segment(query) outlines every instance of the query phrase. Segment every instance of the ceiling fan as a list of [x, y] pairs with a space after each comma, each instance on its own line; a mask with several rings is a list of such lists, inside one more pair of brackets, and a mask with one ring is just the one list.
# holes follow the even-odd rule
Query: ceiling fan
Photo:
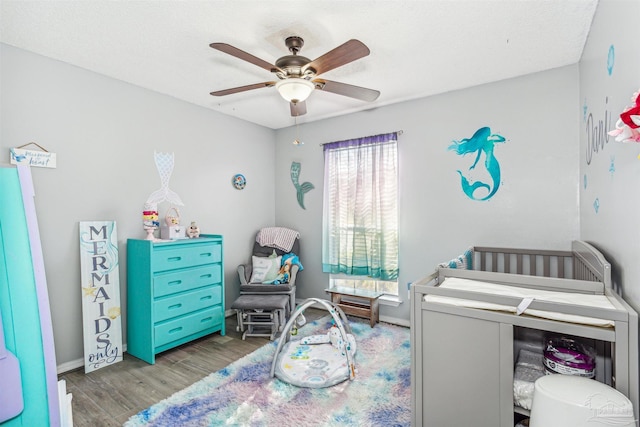
[[305, 101], [314, 90], [321, 90], [369, 102], [376, 100], [380, 94], [379, 91], [316, 77], [321, 74], [369, 55], [370, 51], [363, 43], [358, 40], [352, 39], [312, 61], [305, 57], [298, 54], [304, 43], [303, 38], [296, 36], [290, 36], [285, 39], [285, 44], [291, 53], [276, 60], [274, 65], [226, 43], [211, 43], [210, 47], [251, 63], [274, 73], [279, 80], [259, 83], [211, 92], [212, 96], [223, 96], [255, 89], [275, 86], [282, 97], [289, 102], [292, 117], [299, 116], [307, 113]]

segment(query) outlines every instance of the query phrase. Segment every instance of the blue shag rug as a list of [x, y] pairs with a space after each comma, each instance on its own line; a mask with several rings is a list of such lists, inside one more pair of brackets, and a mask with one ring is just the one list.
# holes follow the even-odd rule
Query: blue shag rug
[[[125, 427], [148, 426], [275, 426], [280, 427], [297, 426], [409, 426], [411, 419], [410, 352], [409, 329], [380, 322], [373, 328], [363, 321], [351, 320], [350, 324], [357, 343], [356, 364], [356, 377], [329, 388], [310, 389], [297, 387], [269, 376], [278, 341], [271, 342], [226, 367], [132, 417], [125, 423]], [[331, 317], [326, 317], [307, 324], [299, 329], [298, 336], [303, 336], [326, 333], [331, 325]]]

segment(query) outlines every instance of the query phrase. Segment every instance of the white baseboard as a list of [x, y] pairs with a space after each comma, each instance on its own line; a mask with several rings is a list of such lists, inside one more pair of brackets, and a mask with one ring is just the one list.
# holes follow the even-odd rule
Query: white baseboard
[[62, 374], [76, 369], [84, 366], [84, 360], [85, 359], [81, 358], [75, 360], [63, 363], [64, 364], [57, 365], [57, 375]]
[[[58, 375], [74, 370], [80, 368], [84, 366], [84, 358], [80, 358], [75, 360], [74, 360], [60, 364], [56, 366]], [[127, 351], [127, 346], [125, 343], [123, 346], [123, 353]]]
[[392, 317], [390, 316], [380, 316], [380, 321], [405, 327], [410, 327], [410, 321], [406, 319]]

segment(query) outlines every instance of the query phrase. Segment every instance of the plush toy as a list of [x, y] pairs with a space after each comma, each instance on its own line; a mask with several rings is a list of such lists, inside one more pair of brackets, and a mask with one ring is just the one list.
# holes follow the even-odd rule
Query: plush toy
[[289, 254], [284, 254], [282, 257], [282, 264], [289, 264], [290, 266], [294, 265], [298, 265], [299, 269], [299, 271], [303, 271], [304, 268], [301, 263], [298, 256], [296, 254], [292, 253], [287, 253]]
[[287, 263], [283, 264], [280, 270], [279, 269], [278, 277], [282, 284], [283, 283], [288, 283], [290, 279], [290, 271], [291, 265], [290, 263]]
[[633, 94], [632, 101], [633, 105], [627, 108], [620, 114], [620, 118], [617, 120], [615, 129], [608, 132], [608, 135], [614, 136], [616, 142], [633, 142], [640, 143], [640, 90]]
[[350, 354], [355, 354], [355, 339], [353, 335], [347, 333], [347, 343], [346, 346], [339, 329], [334, 324], [330, 329], [328, 333], [329, 339], [333, 347], [337, 349], [342, 350], [344, 355], [344, 351], [345, 347]]
[[339, 349], [340, 349], [343, 343], [343, 340], [339, 329], [334, 325], [333, 325], [327, 333], [329, 337], [329, 340], [334, 348]]
[[280, 284], [289, 283], [291, 274], [290, 272], [293, 265], [298, 265], [300, 272], [303, 268], [299, 260], [298, 256], [292, 253], [282, 255], [281, 267], [275, 279], [264, 283], [273, 284]]
[[191, 222], [191, 224], [187, 229], [187, 234], [189, 238], [198, 238], [200, 235], [200, 230], [198, 226], [197, 227], [196, 222]]

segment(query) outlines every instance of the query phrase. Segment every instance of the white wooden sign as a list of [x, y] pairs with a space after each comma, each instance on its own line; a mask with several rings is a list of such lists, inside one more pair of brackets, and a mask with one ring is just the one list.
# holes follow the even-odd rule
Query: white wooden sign
[[52, 168], [56, 168], [56, 153], [45, 151], [30, 150], [19, 148], [10, 148], [10, 160], [11, 164], [23, 164], [37, 167]]
[[82, 295], [85, 373], [119, 362], [123, 357], [119, 277], [119, 266], [116, 225], [115, 221], [90, 221], [79, 223]]

